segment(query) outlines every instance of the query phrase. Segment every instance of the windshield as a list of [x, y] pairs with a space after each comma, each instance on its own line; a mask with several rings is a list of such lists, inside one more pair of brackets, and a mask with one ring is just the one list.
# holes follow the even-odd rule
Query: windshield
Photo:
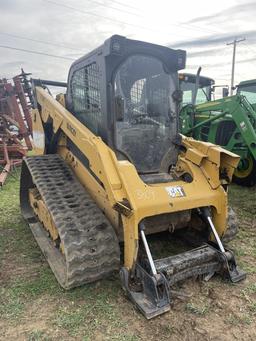
[[252, 84], [252, 85], [241, 86], [241, 87], [239, 86], [238, 90], [238, 94], [246, 96], [247, 100], [252, 104], [256, 104], [256, 84]]
[[[191, 104], [194, 95], [195, 89], [195, 83], [191, 82], [189, 82], [181, 81], [181, 89], [183, 92], [183, 99], [182, 101], [183, 105]], [[211, 86], [201, 86], [199, 85], [195, 104], [205, 103], [206, 102], [210, 100], [211, 94]]]
[[[116, 147], [121, 153], [124, 156], [134, 163], [139, 172], [154, 172], [159, 170], [163, 159], [172, 144], [172, 139], [177, 135], [177, 126], [176, 107], [171, 95], [175, 89], [175, 85], [173, 76], [165, 71], [163, 64], [160, 60], [149, 56], [135, 55], [127, 58], [125, 62], [119, 67], [116, 73], [114, 81], [115, 100], [122, 108], [120, 115], [120, 110], [116, 110]], [[178, 73], [175, 73], [176, 78]]]

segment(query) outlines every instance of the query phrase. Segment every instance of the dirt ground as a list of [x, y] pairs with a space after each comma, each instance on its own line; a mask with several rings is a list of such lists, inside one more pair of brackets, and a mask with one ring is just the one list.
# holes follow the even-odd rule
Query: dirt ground
[[120, 287], [119, 279], [117, 275], [107, 280], [65, 292], [59, 287], [46, 262], [35, 242], [29, 229], [20, 214], [18, 197], [19, 181], [17, 173], [16, 178], [10, 177], [7, 183], [0, 193], [0, 340], [85, 340], [125, 340], [129, 341], [144, 340], [173, 340], [195, 341], [212, 340], [217, 341], [240, 340], [256, 340], [256, 193], [256, 188], [247, 189], [232, 185], [230, 189], [230, 201], [239, 218], [240, 232], [238, 237], [229, 246], [234, 249], [239, 265], [248, 273], [245, 281], [234, 285], [215, 277], [208, 282], [189, 280], [179, 289], [188, 294], [184, 300], [174, 299], [171, 311], [148, 322], [125, 297]]

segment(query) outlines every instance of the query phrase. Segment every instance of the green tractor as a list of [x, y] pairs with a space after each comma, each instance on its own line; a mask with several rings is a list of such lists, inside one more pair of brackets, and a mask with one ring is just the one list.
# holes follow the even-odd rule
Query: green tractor
[[251, 79], [253, 80], [248, 80], [240, 82], [237, 86], [237, 94], [245, 96], [250, 103], [256, 112], [256, 79]]
[[[249, 82], [253, 81], [241, 82], [237, 88], [237, 94], [233, 96], [227, 96], [227, 89], [223, 87], [223, 98], [214, 100], [213, 95], [215, 87], [213, 79], [206, 77], [200, 76], [200, 68], [197, 75], [184, 73], [179, 75], [180, 85], [180, 89], [183, 93], [182, 105], [180, 112], [180, 130], [182, 134], [193, 137], [196, 139], [213, 143], [220, 145], [226, 149], [240, 155], [240, 162], [237, 169], [234, 174], [233, 181], [239, 185], [248, 186], [252, 186], [256, 184], [256, 79], [253, 85]], [[247, 94], [250, 93], [250, 98]], [[250, 100], [254, 98], [253, 102]]]

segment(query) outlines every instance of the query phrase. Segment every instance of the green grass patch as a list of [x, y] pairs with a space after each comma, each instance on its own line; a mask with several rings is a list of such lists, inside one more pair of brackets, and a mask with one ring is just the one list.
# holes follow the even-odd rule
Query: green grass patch
[[44, 294], [55, 295], [59, 291], [63, 291], [59, 286], [50, 268], [46, 265], [40, 269], [36, 275], [36, 278], [32, 279], [28, 279], [23, 281], [19, 280], [13, 283], [12, 287], [9, 289], [12, 293], [18, 297], [22, 297], [26, 299], [32, 299]]
[[9, 287], [2, 287], [0, 290], [0, 314], [3, 318], [8, 319], [14, 319], [20, 317], [24, 310], [26, 304], [43, 295], [52, 295], [56, 296], [57, 292], [58, 293], [64, 292], [59, 286], [53, 274], [48, 266], [44, 266], [44, 267], [40, 269], [36, 275], [36, 278], [31, 279], [31, 278], [24, 279], [20, 278], [15, 281], [10, 283]]
[[20, 215], [19, 206], [19, 184], [20, 172], [19, 169], [17, 174], [11, 172], [12, 176], [8, 176], [7, 180], [3, 187], [0, 190], [0, 197], [1, 195], [0, 206], [1, 215], [0, 226], [1, 228], [6, 227], [10, 227], [15, 228], [17, 224], [17, 219]]
[[43, 331], [39, 330], [35, 330], [31, 332], [28, 335], [27, 341], [48, 341], [53, 340]]
[[199, 305], [192, 303], [187, 303], [185, 309], [189, 312], [199, 316], [204, 316], [209, 310], [209, 306], [205, 304], [201, 304]]
[[253, 316], [256, 316], [256, 302], [251, 302], [253, 303], [249, 304], [248, 308], [250, 312], [251, 312]]
[[127, 334], [118, 333], [117, 335], [109, 336], [104, 340], [119, 341], [137, 341], [141, 340], [141, 338], [135, 335]]
[[256, 264], [253, 262], [244, 261], [243, 259], [239, 259], [239, 266], [248, 274], [256, 274]]
[[5, 288], [1, 288], [0, 291], [0, 316], [3, 318], [14, 320], [18, 318], [22, 313], [24, 310], [25, 305], [24, 304], [20, 299], [20, 298], [7, 291]]
[[[65, 293], [65, 296], [68, 301], [66, 306], [58, 310], [56, 315], [55, 322], [59, 327], [67, 330], [70, 335], [75, 335], [80, 332], [86, 330], [87, 336], [92, 336], [96, 330], [100, 330], [110, 333], [113, 328], [124, 327], [119, 315], [118, 305], [116, 303], [117, 293], [115, 290], [115, 284], [104, 280], [106, 286], [102, 285], [95, 290], [95, 285], [90, 285], [75, 289], [71, 292]], [[111, 283], [113, 287], [110, 287]]]
[[44, 258], [39, 248], [36, 243], [28, 225], [21, 215], [19, 197], [19, 173], [14, 177], [9, 176], [6, 183], [0, 191], [0, 210], [1, 214], [0, 225], [0, 262], [9, 257], [12, 258], [15, 263], [20, 264], [26, 264], [28, 268], [33, 263], [39, 263], [40, 266], [44, 262]]
[[245, 288], [242, 290], [242, 293], [251, 294], [256, 294], [256, 283], [252, 283], [250, 284]]
[[77, 308], [73, 310], [68, 307], [64, 309], [59, 311], [57, 314], [56, 323], [58, 327], [67, 329], [70, 333], [71, 335], [75, 335], [77, 332], [80, 326], [85, 324], [86, 317], [82, 308]]
[[236, 212], [239, 218], [247, 220], [251, 220], [255, 219], [256, 205], [256, 193], [255, 186], [251, 188], [244, 188], [244, 187], [233, 184], [229, 187], [229, 203], [233, 208], [237, 208]]
[[236, 326], [239, 325], [250, 325], [253, 321], [253, 320], [250, 314], [244, 313], [246, 314], [244, 314], [240, 316], [232, 314], [229, 315], [228, 318], [225, 319], [225, 323], [228, 324]]

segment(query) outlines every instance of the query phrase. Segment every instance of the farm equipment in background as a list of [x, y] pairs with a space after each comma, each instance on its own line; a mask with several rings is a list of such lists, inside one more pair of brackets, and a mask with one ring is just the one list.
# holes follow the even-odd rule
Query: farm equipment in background
[[[128, 296], [148, 319], [170, 310], [171, 298], [169, 289], [176, 283], [190, 277], [205, 276], [209, 279], [215, 272], [234, 282], [244, 279], [246, 274], [237, 268], [233, 253], [222, 245], [226, 237], [232, 238], [237, 228], [233, 213], [228, 215], [227, 198], [227, 188], [239, 160], [238, 156], [215, 145], [180, 136], [178, 128], [180, 92], [178, 88], [178, 71], [185, 67], [185, 51], [172, 49], [115, 35], [92, 52], [73, 63], [69, 72], [66, 93], [53, 98], [46, 87], [55, 83], [51, 81], [32, 80], [34, 89], [33, 130], [35, 155], [23, 159], [20, 195], [21, 210], [60, 285], [67, 289], [102, 279], [116, 270], [120, 270], [122, 286]], [[177, 230], [186, 242], [187, 251], [171, 256], [170, 246], [165, 248], [166, 258], [154, 259], [148, 242], [151, 234], [169, 236]]]
[[[238, 93], [234, 96], [224, 97], [217, 100], [212, 100], [212, 85], [215, 82], [210, 78], [188, 74], [179, 74], [180, 88], [183, 92], [183, 98], [182, 107], [180, 111], [180, 130], [184, 135], [193, 137], [199, 140], [214, 143], [240, 156], [240, 161], [238, 166], [234, 173], [233, 181], [241, 185], [248, 186], [252, 186], [256, 184], [256, 112], [253, 107], [245, 96], [241, 88], [238, 87]], [[198, 87], [195, 83], [198, 82]]]
[[240, 82], [236, 87], [237, 94], [245, 96], [250, 103], [256, 112], [256, 79], [251, 79], [253, 80], [248, 80]]
[[182, 91], [182, 106], [191, 105], [195, 105], [207, 102], [213, 100], [213, 88], [215, 84], [214, 79], [207, 77], [199, 75], [201, 70], [200, 67], [198, 71], [198, 76], [194, 74], [184, 73], [179, 73], [178, 77], [179, 77], [180, 88]]
[[21, 74], [16, 76], [12, 80], [12, 82], [5, 79], [0, 79], [0, 168], [1, 166], [0, 175], [0, 186], [2, 186], [13, 167], [21, 164], [22, 158], [26, 155], [28, 150], [32, 150], [31, 136], [32, 132], [32, 122], [30, 112], [32, 96], [30, 86], [27, 77], [30, 74], [27, 74], [22, 70]]

